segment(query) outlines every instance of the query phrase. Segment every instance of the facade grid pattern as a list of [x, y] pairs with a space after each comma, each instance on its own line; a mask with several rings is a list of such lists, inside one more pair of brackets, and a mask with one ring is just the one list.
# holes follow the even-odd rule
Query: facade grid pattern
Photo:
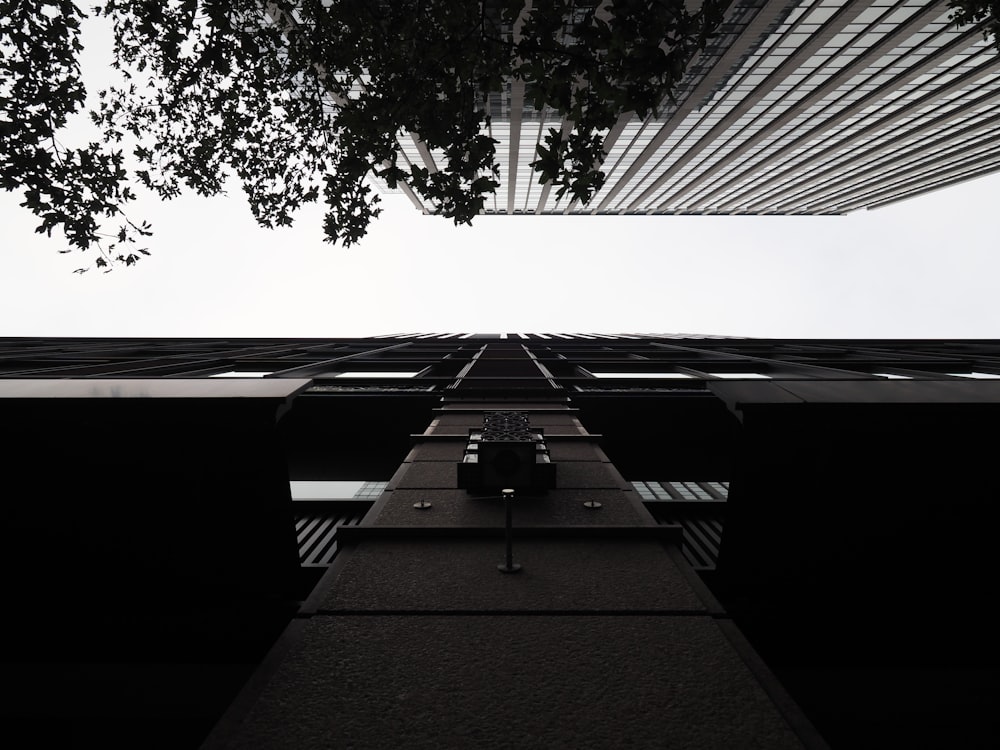
[[[491, 104], [491, 129], [501, 160], [501, 187], [485, 213], [716, 214], [839, 214], [883, 205], [1000, 169], [1000, 59], [977, 27], [955, 28], [947, 4], [941, 0], [752, 0], [732, 3], [713, 43], [691, 61], [672, 101], [647, 119], [626, 115], [605, 135], [607, 182], [589, 206], [556, 202], [546, 186], [538, 185], [530, 165], [549, 128], [568, 129], [573, 125], [547, 112], [535, 112], [523, 99], [523, 84], [515, 83]], [[406, 158], [435, 169], [435, 157], [407, 136], [402, 141]]]

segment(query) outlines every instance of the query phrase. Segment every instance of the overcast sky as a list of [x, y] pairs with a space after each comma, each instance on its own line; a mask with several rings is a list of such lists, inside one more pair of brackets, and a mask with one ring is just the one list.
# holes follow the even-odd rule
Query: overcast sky
[[274, 231], [257, 228], [236, 183], [227, 198], [189, 197], [166, 203], [144, 199], [129, 214], [153, 223], [152, 256], [130, 269], [74, 275], [73, 268], [92, 265], [92, 258], [78, 253], [57, 254], [66, 244], [34, 234], [35, 218], [19, 207], [17, 193], [0, 193], [4, 269], [0, 281], [0, 336], [346, 336], [401, 332], [595, 332], [692, 333], [760, 337], [1000, 337], [998, 206], [1000, 174], [876, 210], [835, 217], [551, 216], [478, 217], [473, 227], [454, 227], [448, 220], [419, 214], [404, 197], [386, 196], [384, 213], [361, 244], [348, 250], [322, 243], [321, 208], [302, 211], [294, 228]]

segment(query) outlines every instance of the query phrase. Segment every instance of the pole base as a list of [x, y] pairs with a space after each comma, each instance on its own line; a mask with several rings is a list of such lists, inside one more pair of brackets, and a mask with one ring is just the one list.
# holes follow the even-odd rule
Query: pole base
[[498, 570], [504, 573], [515, 573], [521, 571], [521, 564], [513, 563], [508, 567], [505, 562], [497, 565]]

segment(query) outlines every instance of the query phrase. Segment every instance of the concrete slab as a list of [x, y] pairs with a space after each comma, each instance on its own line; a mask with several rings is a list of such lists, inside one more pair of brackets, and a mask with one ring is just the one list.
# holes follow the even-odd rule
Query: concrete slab
[[396, 486], [400, 488], [427, 488], [454, 489], [458, 485], [456, 462], [428, 461], [430, 462], [417, 462], [409, 464], [407, 470], [399, 480]]
[[570, 748], [765, 748], [772, 750], [803, 747], [710, 616], [410, 616], [314, 616], [305, 627], [299, 647], [281, 664], [231, 739], [222, 745], [232, 750], [325, 750], [329, 748]]
[[[557, 412], [551, 410], [547, 413], [542, 413], [504, 407], [498, 411], [525, 411], [528, 417], [529, 423], [533, 426], [566, 425], [573, 424], [577, 418], [577, 414], [568, 410]], [[441, 425], [458, 425], [481, 426], [483, 422], [483, 412], [464, 412], [455, 414], [441, 413], [436, 416]], [[484, 412], [490, 410], [484, 408]]]
[[367, 541], [349, 550], [340, 573], [320, 608], [354, 610], [499, 610], [704, 611], [705, 606], [661, 543], [612, 540], [571, 540], [535, 539], [515, 540], [513, 560], [523, 566], [517, 575], [505, 575], [496, 569], [505, 557], [503, 539], [386, 541]]
[[569, 410], [567, 398], [567, 404], [555, 403], [550, 400], [531, 401], [513, 400], [508, 401], [498, 400], [487, 402], [470, 399], [466, 401], [462, 400], [446, 403], [441, 407], [441, 411], [462, 411], [467, 412], [471, 409], [482, 410], [513, 410], [528, 411], [532, 413], [545, 412], [559, 412]]
[[595, 445], [589, 442], [549, 440], [547, 436], [546, 445], [549, 450], [550, 457], [554, 462], [569, 461], [594, 461], [605, 460], [604, 456], [600, 453]]
[[558, 464], [556, 472], [557, 489], [606, 489], [617, 488], [626, 489], [631, 486], [620, 479], [610, 463], [603, 463], [594, 461], [586, 462], [562, 462]]
[[565, 414], [547, 414], [529, 413], [529, 421], [532, 427], [544, 427], [547, 434], [549, 427], [577, 425], [579, 421], [576, 414], [569, 413]]
[[[610, 464], [593, 461], [561, 462], [556, 469], [557, 489], [627, 489], [629, 485], [620, 483]], [[457, 487], [457, 464], [461, 456], [454, 461], [417, 461], [407, 464], [406, 472], [399, 478], [396, 488], [453, 489]]]
[[441, 414], [435, 417], [434, 421], [440, 426], [446, 426], [467, 428], [472, 427], [482, 427], [483, 423], [482, 414], [472, 413], [462, 413], [458, 414]]
[[[474, 420], [463, 419], [456, 424], [450, 424], [439, 422], [428, 427], [426, 434], [438, 436], [443, 435], [468, 436], [469, 428], [482, 428], [482, 419]], [[571, 420], [563, 424], [547, 425], [543, 428], [546, 439], [552, 436], [565, 435], [586, 435], [587, 431]]]
[[413, 461], [448, 461], [457, 462], [462, 460], [468, 440], [455, 439], [455, 441], [439, 442], [423, 442], [416, 444], [409, 459]]
[[[474, 526], [503, 526], [505, 522], [504, 506], [500, 498], [478, 499], [463, 490], [432, 490], [398, 489], [389, 495], [384, 506], [374, 522], [379, 525]], [[646, 520], [627, 499], [626, 493], [619, 490], [581, 490], [554, 490], [535, 498], [519, 498], [514, 501], [513, 522], [515, 526], [612, 525], [631, 525], [644, 524]], [[431, 501], [433, 507], [423, 510], [414, 509], [412, 504], [423, 500]], [[602, 503], [602, 507], [593, 510], [582, 505], [585, 500], [595, 500]]]
[[970, 403], [984, 408], [987, 403], [1000, 403], [1000, 381], [992, 380], [957, 379], [936, 381], [923, 380], [817, 381], [804, 380], [782, 382], [780, 386], [794, 396], [812, 404], [845, 404], [858, 403], [881, 404], [895, 403], [912, 404], [953, 404]]

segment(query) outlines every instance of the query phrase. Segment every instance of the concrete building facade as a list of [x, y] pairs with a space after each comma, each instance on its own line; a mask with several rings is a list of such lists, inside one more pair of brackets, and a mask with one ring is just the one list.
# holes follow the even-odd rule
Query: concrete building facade
[[42, 744], [207, 748], [362, 747], [991, 747], [997, 741], [998, 653], [989, 599], [998, 567], [993, 542], [998, 492], [991, 435], [1000, 409], [1000, 343], [980, 341], [777, 341], [660, 335], [656, 334], [398, 334], [359, 340], [7, 339], [0, 342], [0, 387], [10, 436], [4, 458], [6, 495], [2, 542], [5, 599], [3, 709], [7, 727]]

